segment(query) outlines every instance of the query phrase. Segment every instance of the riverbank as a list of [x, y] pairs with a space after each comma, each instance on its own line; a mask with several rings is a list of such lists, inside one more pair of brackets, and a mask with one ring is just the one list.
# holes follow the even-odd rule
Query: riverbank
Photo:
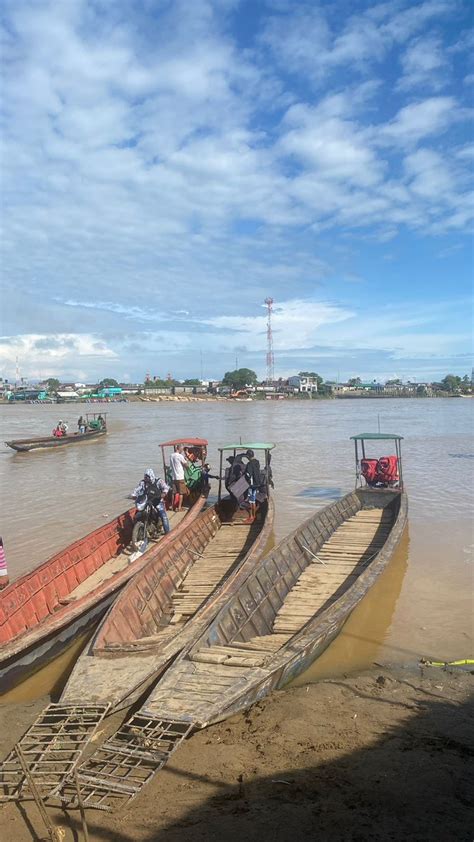
[[[378, 668], [360, 675], [324, 681], [279, 692], [240, 715], [192, 736], [121, 816], [88, 810], [87, 817], [91, 842], [208, 842], [225, 839], [229, 842], [251, 842], [309, 840], [399, 840], [471, 842], [474, 807], [469, 783], [474, 753], [474, 730], [472, 726], [472, 675], [461, 671], [449, 673], [429, 667], [422, 672]], [[8, 804], [0, 811], [1, 836], [23, 842], [45, 838], [47, 834], [31, 801], [22, 806], [23, 816], [16, 804]], [[20, 737], [47, 699], [30, 704], [0, 706], [0, 753], [2, 757]], [[66, 828], [65, 842], [82, 839], [78, 812], [67, 813], [49, 808], [52, 820]]]

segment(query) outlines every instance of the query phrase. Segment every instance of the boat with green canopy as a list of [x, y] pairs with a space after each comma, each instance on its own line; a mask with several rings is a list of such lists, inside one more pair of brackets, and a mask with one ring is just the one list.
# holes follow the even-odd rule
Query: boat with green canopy
[[[58, 703], [47, 707], [19, 743], [25, 747], [37, 786], [42, 795], [58, 794], [65, 778], [77, 764], [103, 718], [114, 711], [129, 707], [155, 682], [181, 651], [201, 636], [217, 614], [255, 568], [269, 547], [273, 528], [274, 508], [271, 487], [270, 453], [274, 447], [272, 443], [232, 444], [219, 448], [221, 469], [223, 457], [228, 452], [241, 466], [248, 450], [261, 457], [261, 481], [257, 490], [257, 516], [250, 522], [245, 489], [251, 487], [243, 475], [236, 479], [229, 475], [220, 483], [217, 502], [199, 514], [188, 529], [156, 550], [149, 562], [138, 572], [120, 594], [77, 661]], [[24, 791], [24, 779], [14, 754], [0, 768], [0, 801], [21, 798]], [[57, 744], [67, 732], [75, 736], [57, 753]]]
[[[83, 806], [109, 810], [121, 808], [138, 795], [189, 734], [251, 706], [274, 690], [285, 686], [312, 663], [337, 635], [350, 614], [387, 567], [404, 530], [407, 518], [407, 499], [401, 473], [401, 436], [363, 434], [353, 437], [357, 451], [355, 489], [330, 505], [318, 510], [256, 564], [243, 581], [239, 574], [228, 590], [228, 598], [201, 635], [190, 642], [156, 684], [140, 708], [76, 770]], [[397, 454], [368, 456], [375, 444], [379, 451], [391, 439]], [[74, 803], [77, 795], [71, 783], [63, 793]]]

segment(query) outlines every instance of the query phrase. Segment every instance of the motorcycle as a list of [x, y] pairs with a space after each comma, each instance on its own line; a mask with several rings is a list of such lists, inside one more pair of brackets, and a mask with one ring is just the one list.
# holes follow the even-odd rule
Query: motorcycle
[[134, 550], [143, 553], [148, 545], [148, 539], [157, 540], [161, 534], [165, 533], [163, 522], [163, 514], [167, 521], [165, 504], [163, 499], [161, 490], [153, 484], [146, 486], [142, 495], [136, 499], [135, 504], [137, 510], [134, 517], [134, 524], [132, 532], [131, 544]]

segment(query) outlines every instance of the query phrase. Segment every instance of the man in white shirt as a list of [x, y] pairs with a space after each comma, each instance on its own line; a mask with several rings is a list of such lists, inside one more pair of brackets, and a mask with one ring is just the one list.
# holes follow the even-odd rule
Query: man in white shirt
[[183, 497], [186, 492], [186, 485], [184, 477], [184, 468], [189, 462], [183, 454], [183, 447], [180, 443], [174, 446], [174, 451], [170, 458], [170, 466], [173, 480], [173, 484], [175, 493], [173, 501], [173, 511], [182, 511]]

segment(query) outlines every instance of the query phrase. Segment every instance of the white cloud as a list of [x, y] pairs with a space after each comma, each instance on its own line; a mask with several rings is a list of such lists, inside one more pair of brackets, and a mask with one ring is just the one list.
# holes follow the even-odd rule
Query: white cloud
[[435, 135], [446, 131], [452, 126], [453, 122], [461, 119], [463, 115], [459, 112], [455, 98], [438, 96], [439, 97], [431, 97], [419, 102], [411, 103], [401, 108], [394, 118], [385, 126], [381, 126], [380, 133], [382, 138], [387, 138], [394, 142], [409, 143], [417, 142], [428, 135]]
[[[66, 3], [6, 0], [3, 48], [5, 58], [3, 167], [4, 213], [3, 257], [5, 326], [23, 336], [41, 336], [45, 324], [52, 337], [89, 336], [79, 347], [97, 352], [98, 367], [105, 351], [93, 344], [101, 340], [123, 372], [131, 367], [121, 356], [136, 353], [139, 360], [164, 345], [170, 354], [193, 352], [203, 331], [227, 351], [233, 343], [265, 342], [260, 322], [237, 341], [228, 323], [202, 324], [203, 318], [229, 318], [245, 299], [249, 311], [270, 292], [285, 304], [289, 325], [297, 318], [290, 302], [312, 301], [311, 318], [323, 331], [331, 319], [348, 326], [352, 307], [314, 304], [314, 296], [335, 298], [348, 278], [367, 274], [358, 263], [360, 251], [342, 265], [337, 259], [337, 243], [346, 236], [372, 247], [404, 231], [431, 233], [466, 230], [472, 209], [468, 192], [470, 151], [461, 121], [467, 119], [462, 87], [451, 95], [406, 100], [406, 85], [394, 93], [387, 71], [402, 55], [407, 78], [441, 70], [449, 48], [442, 29], [431, 30], [453, 6], [440, 0], [375, 4], [347, 17], [323, 5], [287, 3], [248, 20], [249, 38], [232, 32], [232, 21], [243, 9], [231, 0], [114, 4], [72, 0]], [[304, 345], [315, 340], [315, 330], [303, 319], [295, 334]], [[48, 353], [27, 340], [18, 350], [22, 358]], [[277, 340], [290, 349], [292, 336], [281, 327]], [[47, 358], [59, 366], [67, 360], [57, 349]], [[180, 309], [192, 313], [187, 327]]]
[[76, 367], [78, 359], [82, 359], [81, 366], [86, 360], [89, 365], [98, 360], [108, 363], [113, 362], [117, 357], [116, 353], [102, 337], [89, 334], [73, 333], [75, 334], [34, 334], [9, 337], [0, 337], [0, 367], [4, 370], [12, 372], [15, 368], [17, 357], [21, 364], [22, 371], [27, 371], [29, 377], [38, 377], [45, 373], [46, 368], [53, 374], [59, 373], [72, 364]]
[[[280, 302], [276, 305], [272, 319], [275, 351], [309, 348], [317, 342], [318, 332], [323, 325], [342, 322], [353, 317], [354, 313], [348, 309], [332, 303], [296, 299]], [[233, 346], [237, 344], [246, 345], [254, 350], [260, 350], [266, 347], [266, 339], [267, 319], [263, 312], [261, 316], [251, 317], [240, 314], [233, 316], [216, 316], [205, 321], [212, 327], [229, 332], [227, 343]]]
[[447, 58], [443, 48], [441, 39], [433, 35], [416, 38], [411, 42], [401, 59], [403, 73], [396, 86], [402, 90], [423, 86], [428, 88], [439, 89], [445, 86], [449, 80], [447, 71], [448, 65]]

